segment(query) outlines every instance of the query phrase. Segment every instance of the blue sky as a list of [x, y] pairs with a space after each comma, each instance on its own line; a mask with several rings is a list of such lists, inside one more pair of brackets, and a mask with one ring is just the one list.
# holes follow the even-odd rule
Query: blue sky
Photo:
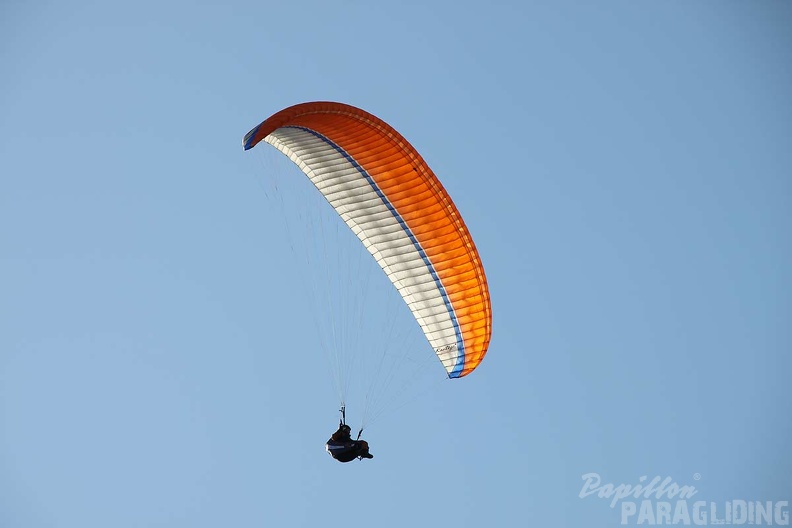
[[[701, 500], [792, 500], [791, 312], [792, 144], [792, 6], [787, 2], [374, 2], [8, 2], [0, 7], [0, 409], [0, 527], [255, 526], [404, 526], [617, 526], [620, 508], [594, 496], [579, 499], [584, 473], [599, 472], [603, 482], [635, 484], [641, 476], [670, 476], [681, 485], [695, 485]], [[322, 446], [337, 422], [337, 404], [301, 289], [306, 282], [304, 267], [295, 266], [283, 224], [299, 226], [300, 216], [284, 217], [268, 193], [268, 153], [242, 152], [241, 139], [250, 128], [282, 107], [310, 100], [338, 100], [366, 109], [393, 125], [421, 152], [453, 197], [478, 245], [489, 280], [494, 314], [491, 350], [481, 367], [465, 379], [438, 382], [379, 419], [366, 433], [376, 459], [343, 465], [331, 461]], [[375, 289], [371, 319], [394, 319], [409, 334], [414, 324], [404, 313], [385, 315]], [[284, 166], [281, 182], [299, 174]]]

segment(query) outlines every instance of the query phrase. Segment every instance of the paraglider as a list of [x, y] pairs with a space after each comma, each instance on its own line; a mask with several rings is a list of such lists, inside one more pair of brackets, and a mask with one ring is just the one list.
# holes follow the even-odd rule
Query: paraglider
[[331, 102], [310, 102], [296, 105], [277, 112], [250, 131], [244, 138], [244, 149], [249, 150], [264, 140], [290, 158], [304, 173], [374, 258], [409, 308], [450, 379], [465, 377], [478, 367], [487, 352], [491, 336], [492, 315], [487, 281], [478, 251], [459, 211], [440, 182], [418, 152], [392, 127], [372, 114], [346, 104]]
[[351, 429], [345, 422], [345, 410], [343, 406], [341, 410], [342, 416], [338, 429], [326, 443], [326, 450], [332, 457], [340, 462], [349, 462], [357, 458], [360, 460], [364, 458], [370, 459], [374, 457], [369, 452], [369, 447], [366, 441], [360, 439], [360, 432], [356, 440], [352, 440], [351, 435]]

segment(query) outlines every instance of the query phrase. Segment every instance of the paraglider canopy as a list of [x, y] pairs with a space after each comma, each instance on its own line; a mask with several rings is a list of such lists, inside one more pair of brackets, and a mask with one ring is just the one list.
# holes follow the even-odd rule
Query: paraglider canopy
[[374, 115], [349, 105], [331, 102], [308, 102], [281, 110], [251, 130], [244, 138], [245, 151], [264, 141], [281, 151], [299, 166], [375, 259], [406, 303], [451, 379], [466, 376], [480, 364], [490, 345], [492, 318], [488, 287], [480, 257], [462, 217], [445, 189], [417, 151], [396, 130]]

